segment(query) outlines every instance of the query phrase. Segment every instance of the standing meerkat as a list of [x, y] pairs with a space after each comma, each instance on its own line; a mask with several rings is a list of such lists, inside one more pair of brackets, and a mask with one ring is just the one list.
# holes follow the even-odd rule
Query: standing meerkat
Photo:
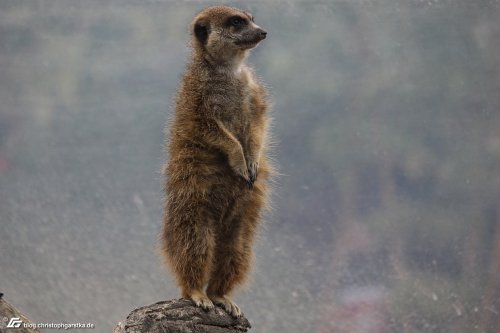
[[266, 154], [266, 133], [268, 125], [266, 93], [245, 61], [250, 50], [266, 37], [266, 32], [255, 24], [251, 13], [223, 5], [206, 8], [196, 16], [191, 26], [192, 38], [192, 55], [177, 95], [175, 114], [170, 126], [169, 159], [165, 167], [166, 180], [165, 189], [166, 194], [162, 248], [166, 261], [172, 269], [182, 290], [182, 296], [193, 300], [196, 305], [208, 310], [218, 304], [233, 316], [241, 316], [240, 308], [228, 297], [237, 285], [242, 284], [248, 276], [252, 259], [252, 245], [263, 207], [266, 203], [267, 183], [271, 170]]

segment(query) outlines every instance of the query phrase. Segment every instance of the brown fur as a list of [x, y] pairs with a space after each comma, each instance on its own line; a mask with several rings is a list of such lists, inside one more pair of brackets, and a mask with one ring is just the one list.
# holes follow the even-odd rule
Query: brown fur
[[267, 182], [271, 169], [266, 154], [266, 132], [268, 123], [266, 94], [264, 89], [244, 62], [250, 49], [256, 46], [267, 34], [254, 23], [250, 13], [226, 6], [207, 7], [196, 17], [192, 25], [192, 56], [177, 96], [175, 114], [170, 126], [169, 159], [165, 167], [166, 178], [166, 196], [164, 222], [162, 238], [164, 255], [176, 276], [184, 298], [191, 298], [197, 305], [207, 309], [213, 308], [213, 303], [220, 304], [235, 317], [241, 314], [238, 306], [227, 297], [237, 285], [242, 284], [248, 276], [252, 259], [252, 245], [262, 209], [266, 202]]

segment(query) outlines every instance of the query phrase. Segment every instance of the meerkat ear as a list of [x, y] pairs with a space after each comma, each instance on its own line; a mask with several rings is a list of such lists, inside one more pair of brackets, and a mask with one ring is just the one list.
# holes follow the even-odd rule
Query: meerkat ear
[[210, 28], [208, 23], [200, 20], [195, 23], [194, 28], [194, 34], [201, 44], [206, 44], [208, 37], [210, 31], [209, 30]]

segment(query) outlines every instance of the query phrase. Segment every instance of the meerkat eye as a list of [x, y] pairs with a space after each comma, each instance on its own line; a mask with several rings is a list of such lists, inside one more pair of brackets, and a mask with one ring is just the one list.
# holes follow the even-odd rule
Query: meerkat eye
[[235, 27], [240, 27], [246, 24], [246, 21], [242, 18], [238, 16], [237, 16], [230, 18], [230, 24]]

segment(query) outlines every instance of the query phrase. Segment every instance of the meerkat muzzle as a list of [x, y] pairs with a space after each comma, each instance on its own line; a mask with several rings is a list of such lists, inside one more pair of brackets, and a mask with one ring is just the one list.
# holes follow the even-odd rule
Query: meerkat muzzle
[[252, 48], [258, 44], [261, 41], [266, 38], [267, 34], [268, 33], [264, 30], [260, 28], [256, 28], [249, 31], [242, 36], [235, 44], [239, 46], [247, 47], [248, 48]]

